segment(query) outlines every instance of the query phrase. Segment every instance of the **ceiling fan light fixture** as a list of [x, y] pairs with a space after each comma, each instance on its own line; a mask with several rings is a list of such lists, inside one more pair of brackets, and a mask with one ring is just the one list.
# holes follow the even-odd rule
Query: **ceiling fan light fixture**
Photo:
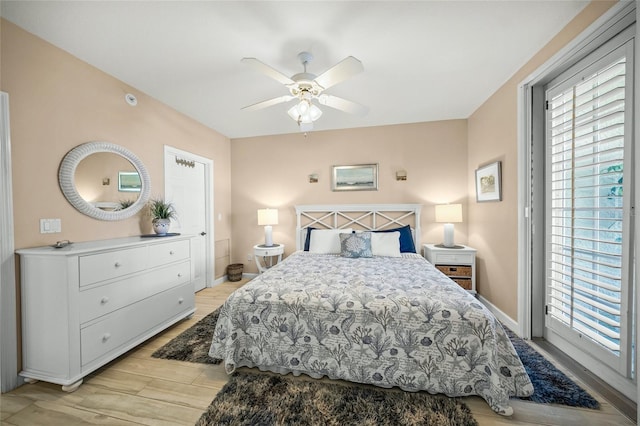
[[294, 121], [298, 121], [298, 120], [300, 116], [298, 109], [298, 105], [295, 105], [288, 110], [288, 114]]
[[349, 56], [337, 64], [317, 76], [307, 72], [307, 66], [314, 56], [308, 52], [301, 52], [298, 56], [303, 66], [304, 71], [289, 77], [269, 66], [254, 58], [243, 58], [242, 61], [248, 64], [284, 85], [289, 91], [290, 95], [282, 96], [257, 103], [243, 108], [243, 110], [254, 110], [267, 107], [297, 99], [298, 103], [289, 109], [287, 113], [298, 125], [303, 132], [310, 131], [313, 127], [313, 122], [319, 119], [323, 113], [321, 109], [311, 101], [315, 99], [321, 104], [339, 110], [356, 114], [363, 114], [367, 113], [367, 108], [355, 103], [339, 97], [324, 94], [323, 91], [363, 71], [362, 63], [353, 56]]
[[304, 100], [299, 103], [288, 110], [288, 115], [295, 121], [301, 123], [310, 123], [320, 118], [323, 112], [316, 105], [306, 100]]
[[313, 124], [311, 123], [302, 123], [302, 121], [299, 125], [299, 128], [301, 132], [309, 132], [313, 130]]
[[309, 109], [309, 115], [312, 121], [315, 121], [320, 118], [322, 114], [322, 110], [320, 110], [320, 108], [313, 104], [312, 103]]
[[308, 101], [304, 100], [298, 104], [298, 110], [300, 114], [300, 115], [304, 116], [308, 114], [310, 109], [310, 104]]

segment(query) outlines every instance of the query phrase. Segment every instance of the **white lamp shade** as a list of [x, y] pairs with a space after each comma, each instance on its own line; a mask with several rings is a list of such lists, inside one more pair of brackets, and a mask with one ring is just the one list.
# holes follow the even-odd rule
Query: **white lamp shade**
[[318, 107], [307, 100], [302, 100], [300, 103], [295, 105], [288, 110], [288, 115], [294, 120], [301, 123], [310, 123], [319, 119], [322, 114], [322, 112]]
[[258, 209], [258, 225], [278, 225], [278, 213], [277, 209]]
[[435, 221], [441, 223], [451, 223], [462, 222], [462, 204], [447, 204], [445, 205], [435, 205]]

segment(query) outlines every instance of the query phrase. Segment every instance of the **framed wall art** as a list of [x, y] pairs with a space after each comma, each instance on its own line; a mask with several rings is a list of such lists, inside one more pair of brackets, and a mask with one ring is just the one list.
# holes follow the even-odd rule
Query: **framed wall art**
[[502, 201], [501, 184], [501, 162], [498, 161], [478, 168], [475, 172], [476, 182], [476, 198], [477, 202]]
[[360, 164], [362, 165], [332, 166], [332, 191], [338, 191], [374, 190], [378, 190], [378, 164]]
[[118, 191], [125, 192], [140, 192], [142, 185], [141, 178], [137, 172], [122, 172], [122, 171], [118, 173]]

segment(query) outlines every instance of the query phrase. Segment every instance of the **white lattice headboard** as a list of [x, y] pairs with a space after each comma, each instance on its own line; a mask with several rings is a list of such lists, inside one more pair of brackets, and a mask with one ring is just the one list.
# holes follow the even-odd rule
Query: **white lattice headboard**
[[297, 219], [296, 232], [296, 249], [300, 250], [304, 247], [305, 233], [306, 228], [311, 227], [323, 229], [334, 229], [351, 228], [365, 230], [378, 230], [391, 229], [408, 225], [412, 228], [416, 249], [420, 249], [420, 237], [421, 233], [420, 222], [421, 204], [361, 204], [339, 205], [332, 204], [328, 205], [295, 205]]

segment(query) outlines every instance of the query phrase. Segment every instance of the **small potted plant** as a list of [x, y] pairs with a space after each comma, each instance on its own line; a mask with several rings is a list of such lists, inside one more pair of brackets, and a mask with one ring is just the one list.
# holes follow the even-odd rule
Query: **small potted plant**
[[150, 212], [153, 219], [152, 222], [154, 232], [159, 235], [166, 235], [169, 230], [172, 218], [175, 218], [176, 213], [172, 203], [166, 202], [163, 198], [151, 199], [149, 206]]
[[118, 210], [123, 210], [133, 205], [135, 201], [133, 200], [125, 200], [127, 199], [119, 201], [119, 205]]

